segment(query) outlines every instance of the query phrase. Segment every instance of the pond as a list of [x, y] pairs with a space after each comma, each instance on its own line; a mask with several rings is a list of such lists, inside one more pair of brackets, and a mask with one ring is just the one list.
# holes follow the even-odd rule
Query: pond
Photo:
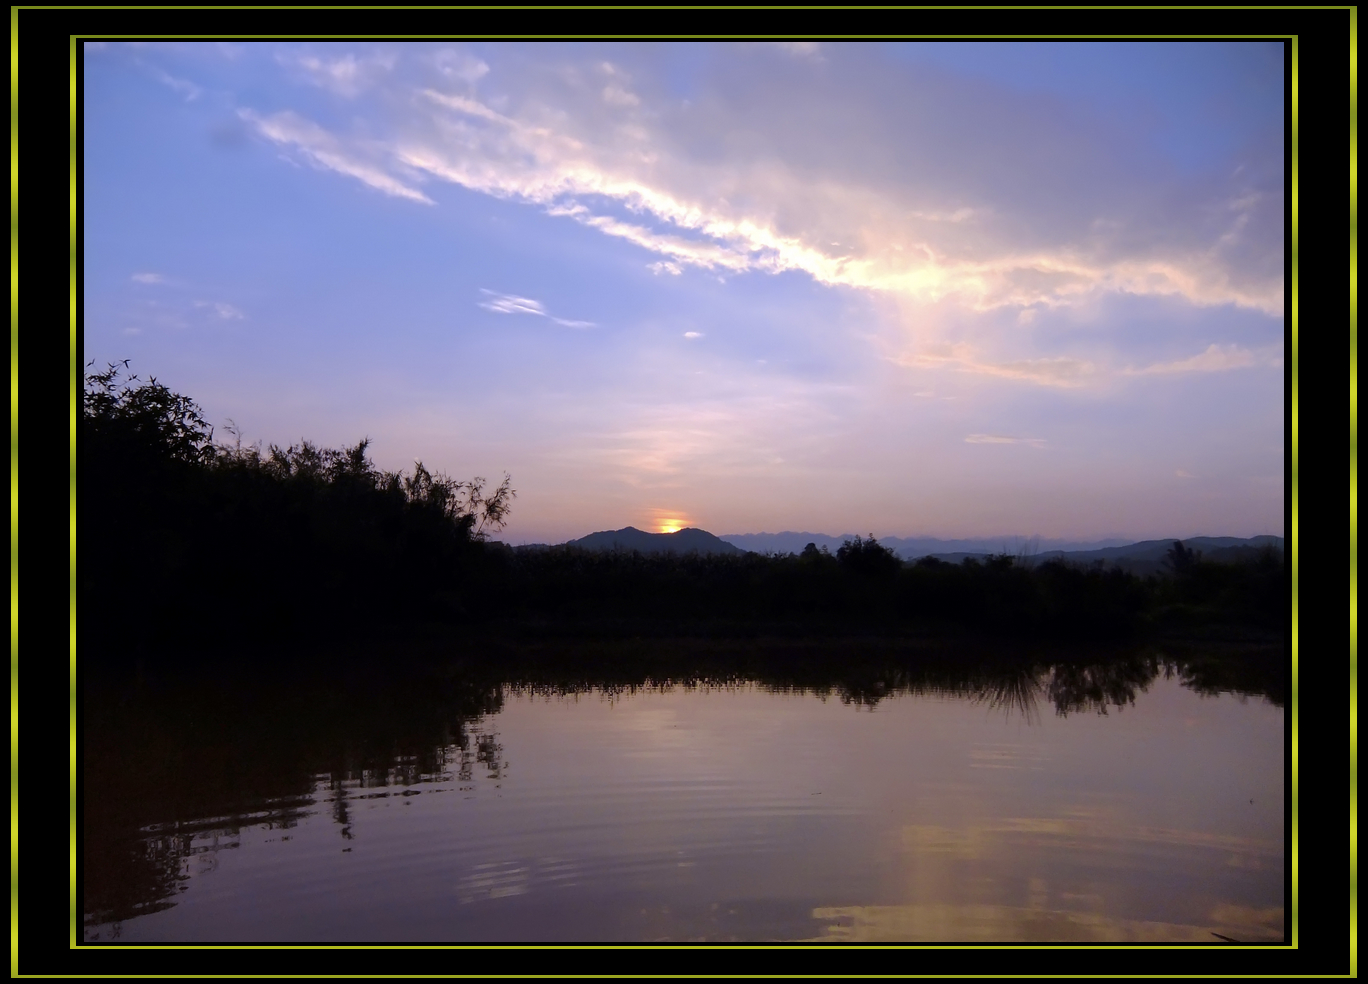
[[1279, 696], [1224, 692], [1172, 663], [1155, 658], [1091, 666], [1039, 664], [965, 675], [889, 670], [866, 680], [792, 685], [760, 677], [606, 680], [467, 679], [461, 670], [376, 686], [341, 680], [262, 688], [197, 684], [86, 693], [82, 865], [85, 942], [505, 942], [762, 941], [893, 942], [1137, 941], [1202, 943], [1282, 941], [1285, 930], [1285, 720]]

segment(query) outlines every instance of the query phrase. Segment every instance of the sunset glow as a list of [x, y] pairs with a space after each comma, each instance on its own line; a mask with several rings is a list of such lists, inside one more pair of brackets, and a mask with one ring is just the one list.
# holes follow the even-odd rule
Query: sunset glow
[[1172, 537], [1284, 533], [1284, 49], [1276, 42], [669, 44], [291, 41], [276, 43], [86, 43], [82, 62], [84, 358], [120, 362], [198, 398], [216, 427], [235, 419], [246, 442], [350, 444], [365, 436], [380, 467], [409, 469], [415, 460], [457, 476], [511, 474], [518, 494], [504, 540], [549, 543], [633, 524], [662, 533], [693, 526], [721, 534], [786, 530], [907, 536]]
[[647, 528], [657, 533], [671, 533], [695, 525], [687, 516], [676, 510], [653, 509]]

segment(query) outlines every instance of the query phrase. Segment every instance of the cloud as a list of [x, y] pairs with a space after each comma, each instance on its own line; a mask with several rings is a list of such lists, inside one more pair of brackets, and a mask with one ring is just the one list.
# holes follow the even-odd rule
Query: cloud
[[[348, 137], [285, 111], [266, 117], [242, 111], [264, 136], [318, 167], [348, 175], [386, 194], [431, 204], [419, 186], [427, 178], [536, 207], [642, 249], [653, 274], [680, 275], [687, 266], [719, 275], [802, 273], [821, 285], [859, 291], [907, 310], [932, 305], [968, 316], [1003, 310], [1015, 317], [1019, 354], [1050, 311], [1091, 311], [1107, 294], [1170, 299], [1197, 306], [1241, 306], [1279, 319], [1283, 309], [1283, 203], [1281, 137], [1245, 149], [1249, 167], [1180, 174], [1135, 132], [1058, 100], [937, 69], [896, 62], [857, 46], [783, 42], [790, 58], [770, 59], [759, 73], [750, 46], [717, 47], [682, 101], [659, 59], [641, 49], [615, 47], [614, 64], [561, 49], [527, 59], [516, 49], [497, 49], [519, 69], [509, 72], [453, 47], [394, 62], [372, 78], [383, 112], [360, 105]], [[928, 346], [940, 328], [910, 314], [902, 328], [918, 349], [898, 362], [1064, 388], [1103, 378], [1094, 362], [1038, 348], [1023, 358], [1004, 358], [983, 334], [974, 349], [945, 353]], [[1209, 352], [1188, 361], [1123, 371], [1132, 375], [1237, 368], [1238, 351]], [[361, 73], [362, 57], [348, 56], [297, 66], [346, 89]], [[963, 320], [967, 332], [989, 323]]]
[[902, 355], [891, 359], [894, 363], [910, 368], [950, 369], [954, 371], [1007, 378], [1048, 386], [1067, 388], [1081, 385], [1097, 374], [1097, 368], [1092, 362], [1063, 356], [996, 362], [985, 361], [975, 356], [968, 345], [961, 343], [942, 349]]
[[634, 94], [619, 85], [608, 85], [602, 91], [603, 100], [608, 104], [621, 107], [634, 107], [640, 105], [640, 99]]
[[681, 263], [711, 270], [719, 268], [739, 273], [755, 267], [747, 253], [724, 244], [712, 243], [654, 231], [642, 225], [627, 223], [610, 217], [592, 214], [583, 204], [549, 206], [546, 210], [552, 216], [568, 216], [583, 224], [610, 235], [625, 239], [647, 250], [672, 257], [665, 269], [674, 272]]
[[1081, 381], [1095, 372], [1095, 365], [1088, 361], [1065, 357], [1045, 357], [1012, 361], [997, 364], [979, 363], [966, 367], [966, 371], [971, 371], [1034, 382], [1039, 384], [1065, 387], [1078, 385]]
[[822, 443], [830, 423], [810, 399], [813, 394], [781, 385], [748, 395], [732, 395], [672, 402], [648, 402], [621, 405], [616, 420], [584, 445], [565, 453], [578, 461], [593, 460], [608, 474], [627, 485], [639, 489], [668, 489], [685, 487], [702, 475], [725, 476], [727, 481], [778, 475], [790, 470], [789, 456], [802, 456], [804, 446]]
[[695, 331], [688, 331], [683, 333], [683, 337], [692, 340], [704, 337], [703, 333]]
[[555, 323], [566, 327], [579, 328], [595, 327], [593, 322], [564, 319], [550, 315], [539, 301], [512, 295], [506, 295], [482, 288], [482, 293], [489, 296], [489, 300], [478, 302], [480, 307], [497, 313], [508, 314], [529, 314], [547, 318]]
[[234, 306], [225, 302], [205, 301], [194, 301], [195, 308], [211, 308], [223, 320], [239, 320], [245, 318], [243, 312]]
[[162, 70], [154, 67], [148, 66], [154, 77], [160, 82], [183, 96], [188, 103], [197, 99], [203, 92], [202, 88], [189, 80], [174, 77]]
[[264, 118], [246, 108], [238, 113], [242, 119], [253, 125], [261, 135], [276, 143], [296, 150], [316, 167], [337, 172], [354, 178], [386, 194], [428, 204], [435, 204], [427, 196], [386, 173], [382, 168], [374, 164], [357, 160], [342, 146], [341, 142], [321, 128], [289, 111], [280, 112]]
[[908, 368], [939, 369], [1011, 379], [1059, 388], [1078, 387], [1116, 373], [1125, 376], [1203, 372], [1217, 372], [1257, 366], [1282, 366], [1281, 350], [1277, 347], [1257, 353], [1237, 345], [1210, 345], [1204, 352], [1186, 359], [1143, 367], [1104, 371], [1091, 361], [1064, 356], [989, 362], [977, 356], [968, 344], [960, 343], [891, 357], [890, 361]]
[[488, 64], [480, 59], [459, 51], [445, 50], [437, 53], [434, 62], [439, 72], [448, 78], [460, 80], [472, 86], [490, 71]]
[[506, 295], [482, 289], [482, 293], [490, 295], [491, 300], [479, 302], [479, 306], [486, 309], [497, 313], [512, 314], [531, 314], [546, 317], [547, 313], [540, 302], [533, 300], [512, 295]]
[[142, 273], [134, 273], [131, 278], [135, 282], [145, 284], [155, 284], [162, 283], [166, 280], [163, 274], [151, 272], [146, 272]]
[[[1182, 201], [1138, 201], [1133, 187], [1144, 180], [1134, 165], [1050, 119], [1042, 133], [1023, 132], [1041, 109], [1008, 92], [997, 107], [964, 83], [946, 88], [948, 109], [928, 111], [927, 84], [959, 81], [915, 79], [906, 103], [925, 117], [919, 126], [898, 126], [901, 107], [885, 105], [887, 120], [860, 105], [869, 92], [811, 92], [812, 119], [801, 119], [755, 99], [718, 97], [689, 120], [671, 118], [674, 110], [630, 96], [651, 112], [630, 126], [611, 125], [583, 100], [629, 102], [600, 88], [579, 93], [567, 68], [554, 88], [526, 90], [514, 108], [500, 111], [474, 98], [423, 89], [423, 99], [447, 112], [414, 123], [393, 148], [402, 163], [477, 191], [525, 200], [666, 257], [663, 262], [732, 271], [803, 271], [822, 283], [936, 300], [949, 297], [977, 312], [1007, 306], [1069, 306], [1106, 292], [1181, 297], [1202, 305], [1232, 304], [1282, 313], [1281, 243], [1278, 193], [1240, 187], [1199, 211], [1208, 230], [1186, 219], [1201, 188]], [[896, 182], [849, 154], [834, 168], [822, 143], [858, 146], [874, 162], [899, 154], [902, 131], [940, 139], [942, 160], [901, 172]], [[692, 146], [706, 135], [744, 132], [756, 150], [713, 163]], [[1240, 270], [1230, 249], [1250, 242], [1263, 251], [1262, 269]], [[993, 120], [967, 129], [965, 118], [1015, 114], [1001, 139], [993, 136]], [[624, 208], [648, 221], [631, 223], [606, 213], [604, 206]], [[1012, 139], [1027, 140], [1030, 154], [1013, 155]], [[851, 129], [850, 118], [870, 124], [864, 132], [836, 134]], [[811, 89], [815, 84], [790, 76], [783, 82]], [[1164, 185], [1149, 181], [1151, 196], [1167, 194]], [[964, 158], [973, 164], [953, 169], [947, 161]], [[986, 132], [978, 146], [966, 134]]]
[[[1236, 344], [1224, 345], [1212, 344], [1204, 352], [1186, 359], [1172, 362], [1155, 364], [1139, 369], [1132, 368], [1122, 371], [1128, 375], [1167, 374], [1197, 372], [1218, 372], [1272, 363], [1272, 359], [1260, 359], [1255, 353]], [[1276, 364], [1282, 364], [1279, 357]]]
[[1036, 438], [1023, 438], [983, 434], [970, 434], [964, 438], [965, 443], [978, 444], [1025, 444], [1039, 449], [1044, 448], [1046, 443], [1044, 439]]
[[381, 77], [392, 69], [395, 63], [394, 55], [384, 54], [363, 58], [348, 54], [340, 58], [326, 59], [303, 53], [283, 53], [277, 56], [281, 62], [298, 68], [311, 83], [348, 98], [353, 98], [376, 83]]
[[812, 41], [782, 41], [773, 42], [774, 46], [797, 58], [819, 61], [823, 61], [819, 43]]

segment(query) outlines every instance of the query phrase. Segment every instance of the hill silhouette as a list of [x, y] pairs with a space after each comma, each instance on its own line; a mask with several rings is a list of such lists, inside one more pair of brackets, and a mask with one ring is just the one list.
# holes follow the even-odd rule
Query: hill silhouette
[[597, 532], [578, 539], [569, 541], [566, 546], [598, 551], [634, 551], [646, 554], [662, 554], [666, 553], [685, 554], [691, 553], [706, 554], [739, 555], [747, 552], [706, 531], [695, 528], [686, 528], [670, 533], [649, 533], [630, 526], [619, 530]]
[[[1223, 537], [1168, 538], [1133, 542], [1125, 540], [1077, 541], [1017, 536], [941, 539], [926, 537], [883, 537], [878, 542], [904, 561], [915, 561], [928, 556], [955, 564], [967, 559], [1009, 554], [1038, 563], [1053, 559], [1085, 564], [1103, 561], [1141, 575], [1160, 572], [1166, 552], [1176, 539], [1204, 552], [1208, 559], [1220, 562], [1236, 562], [1253, 559], [1265, 545], [1280, 551], [1284, 548], [1283, 537], [1263, 535], [1249, 538]], [[834, 553], [842, 544], [855, 538], [853, 534], [837, 536], [808, 532], [723, 534], [721, 540], [753, 552], [779, 554], [800, 553], [809, 542]]]
[[[1140, 576], [1163, 573], [1168, 553], [1175, 539], [1139, 541], [1125, 546], [1087, 551], [1057, 551], [1041, 552], [1032, 559], [1037, 563], [1057, 559], [1076, 564], [1088, 564], [1102, 562]], [[1254, 562], [1261, 551], [1268, 548], [1280, 553], [1284, 550], [1284, 538], [1270, 535], [1261, 535], [1250, 538], [1220, 537], [1192, 537], [1181, 541], [1187, 548], [1199, 550], [1208, 561], [1219, 563]]]
[[[948, 539], [924, 536], [900, 537], [891, 535], [879, 538], [879, 542], [906, 561], [913, 561], [925, 556], [947, 557], [953, 554], [964, 556], [985, 556], [1006, 553], [1016, 554], [1028, 549], [1039, 551], [1081, 551], [1123, 546], [1131, 541], [1123, 539], [1090, 540], [1046, 539], [1017, 535]], [[777, 533], [722, 534], [720, 539], [753, 552], [781, 554], [801, 552], [809, 542], [834, 552], [847, 541], [853, 540], [856, 534], [851, 532], [833, 536], [825, 533], [784, 531]]]

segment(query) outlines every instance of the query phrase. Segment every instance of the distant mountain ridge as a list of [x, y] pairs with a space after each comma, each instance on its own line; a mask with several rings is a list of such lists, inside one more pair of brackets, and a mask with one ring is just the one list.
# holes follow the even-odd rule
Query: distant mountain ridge
[[[1014, 555], [1030, 565], [1056, 558], [1087, 565], [1102, 562], [1143, 576], [1161, 570], [1176, 537], [1135, 542], [1121, 540], [1079, 541], [1017, 537], [955, 539], [886, 537], [877, 541], [905, 561], [929, 557], [957, 564], [967, 558], [1003, 554]], [[782, 554], [801, 553], [809, 542], [835, 553], [845, 541], [854, 539], [854, 534], [837, 537], [806, 532], [715, 535], [698, 528], [685, 528], [672, 533], [650, 533], [629, 526], [619, 530], [596, 532], [562, 545], [597, 551], [636, 551], [644, 554], [687, 553], [737, 555], [748, 552]], [[1264, 546], [1284, 550], [1283, 537], [1263, 535], [1249, 538], [1225, 537], [1192, 537], [1181, 540], [1190, 549], [1202, 552], [1204, 559], [1219, 561], [1251, 560]], [[530, 544], [517, 549], [548, 549], [547, 544]]]
[[[1166, 568], [1167, 554], [1176, 539], [1139, 541], [1125, 546], [1088, 551], [1052, 551], [1035, 555], [1031, 560], [1037, 562], [1059, 558], [1075, 564], [1105, 563], [1142, 576], [1160, 572]], [[1204, 560], [1228, 563], [1253, 560], [1264, 547], [1271, 547], [1279, 552], [1284, 549], [1284, 538], [1270, 535], [1262, 535], [1246, 539], [1229, 537], [1193, 537], [1181, 540], [1186, 548], [1200, 552]]]
[[[980, 538], [953, 540], [887, 537], [877, 541], [904, 560], [913, 561], [926, 556], [956, 564], [968, 558], [1004, 554], [1021, 557], [1026, 563], [1037, 563], [1058, 557], [1079, 565], [1103, 562], [1144, 576], [1162, 569], [1168, 551], [1179, 537], [1143, 541], [1107, 540], [1089, 542], [1017, 537]], [[757, 552], [798, 553], [809, 543], [835, 551], [854, 535], [832, 537], [820, 534], [784, 532], [779, 534], [756, 534], [724, 535], [721, 539]], [[1252, 558], [1264, 546], [1284, 550], [1284, 538], [1270, 535], [1261, 535], [1250, 538], [1222, 537], [1194, 537], [1182, 539], [1185, 547], [1203, 552], [1204, 559], [1227, 562]]]
[[[877, 541], [903, 559], [912, 560], [923, 556], [960, 553], [968, 555], [1017, 554], [1025, 552], [1094, 550], [1124, 546], [1131, 542], [1123, 539], [1106, 539], [1094, 541], [1074, 541], [1062, 539], [1043, 539], [1014, 536], [943, 539], [928, 537], [902, 537], [889, 536]], [[778, 533], [740, 534], [721, 535], [720, 539], [751, 551], [763, 553], [800, 553], [810, 541], [834, 553], [845, 541], [854, 539], [855, 533], [836, 536], [806, 532], [785, 532]]]
[[568, 541], [565, 545], [588, 550], [607, 551], [617, 550], [636, 551], [646, 554], [664, 553], [741, 554], [747, 551], [725, 541], [706, 531], [695, 528], [686, 528], [670, 533], [649, 533], [630, 526], [619, 530], [597, 532], [575, 540]]

